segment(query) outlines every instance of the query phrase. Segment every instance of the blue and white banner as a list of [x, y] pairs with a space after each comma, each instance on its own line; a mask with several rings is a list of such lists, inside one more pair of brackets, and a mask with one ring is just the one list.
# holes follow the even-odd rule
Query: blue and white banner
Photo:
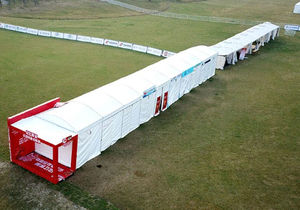
[[103, 45], [104, 43], [104, 39], [101, 38], [91, 37], [90, 43], [91, 41], [91, 43]]
[[155, 86], [148, 89], [143, 92], [143, 98], [144, 98], [150, 95], [155, 92], [156, 92], [156, 87]]
[[27, 32], [28, 34], [37, 35], [38, 34], [38, 30], [37, 29], [27, 28]]
[[16, 26], [15, 25], [5, 24], [4, 23], [4, 28], [8, 30], [16, 31]]
[[4, 23], [1, 23], [0, 21], [0, 28], [4, 28]]
[[150, 54], [158, 56], [161, 56], [162, 52], [162, 50], [154, 48], [148, 47], [147, 49], [147, 53]]
[[105, 45], [109, 46], [118, 47], [118, 41], [107, 39], [105, 39], [104, 44]]
[[50, 37], [51, 37], [51, 32], [49, 31], [39, 30], [38, 33], [39, 36]]
[[77, 36], [77, 35], [72, 34], [64, 33], [64, 39], [71, 40], [76, 40]]
[[147, 52], [147, 47], [145, 46], [134, 44], [133, 45], [132, 50], [145, 53]]
[[130, 43], [119, 41], [118, 45], [120, 48], [132, 50], [132, 43]]
[[92, 39], [88, 36], [77, 35], [77, 41], [84, 42], [90, 42], [91, 40]]
[[62, 38], [64, 38], [64, 34], [59, 32], [51, 32], [51, 37], [56, 38], [64, 39]]
[[194, 67], [193, 67], [191, 68], [190, 68], [182, 73], [181, 76], [182, 77], [184, 77], [190, 74], [194, 71]]
[[23, 33], [27, 33], [27, 28], [25, 27], [17, 26], [16, 29], [16, 31]]
[[298, 25], [285, 25], [284, 28], [286, 30], [300, 31], [300, 26]]

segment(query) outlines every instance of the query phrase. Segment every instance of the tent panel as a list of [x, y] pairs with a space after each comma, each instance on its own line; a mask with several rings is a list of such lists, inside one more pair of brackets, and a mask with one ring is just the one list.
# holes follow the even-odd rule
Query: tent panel
[[139, 126], [139, 122], [140, 106], [140, 101], [137, 102], [125, 108], [123, 112], [122, 131], [122, 138], [135, 129]]
[[123, 111], [121, 111], [119, 112], [105, 120], [103, 122], [102, 132], [103, 132], [101, 144], [101, 151], [102, 151], [106, 150], [109, 146], [113, 145], [117, 140], [121, 138], [122, 134], [121, 136], [122, 123]]
[[81, 131], [78, 135], [78, 142], [77, 157], [77, 161], [76, 168], [79, 168], [85, 163], [89, 160], [99, 155], [100, 154], [101, 140], [101, 135], [102, 131], [100, 123], [94, 123], [94, 124]]

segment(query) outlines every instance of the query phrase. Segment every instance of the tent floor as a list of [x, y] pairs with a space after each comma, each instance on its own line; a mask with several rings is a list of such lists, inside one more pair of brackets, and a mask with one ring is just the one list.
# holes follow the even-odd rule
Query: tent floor
[[[41, 155], [35, 152], [32, 152], [28, 154], [19, 158], [17, 164], [20, 165], [26, 169], [40, 176], [45, 178], [49, 178], [53, 177], [53, 167], [52, 160]], [[61, 164], [58, 164], [58, 180], [61, 181], [65, 179], [73, 174], [73, 172], [70, 168], [65, 166]]]

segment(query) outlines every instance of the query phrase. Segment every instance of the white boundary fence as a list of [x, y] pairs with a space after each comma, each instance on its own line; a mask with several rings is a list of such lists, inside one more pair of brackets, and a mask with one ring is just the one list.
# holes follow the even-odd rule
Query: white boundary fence
[[17, 26], [0, 22], [0, 29], [3, 29], [23, 33], [45, 37], [49, 37], [54, 38], [69, 40], [82, 42], [95, 44], [113, 47], [139, 52], [156, 56], [161, 57], [169, 57], [175, 54], [177, 54], [176, 53], [168, 51], [141, 45], [115, 40], [106, 39], [80, 35], [72, 34], [57, 32], [41, 30], [30, 28], [25, 27], [21, 26]]

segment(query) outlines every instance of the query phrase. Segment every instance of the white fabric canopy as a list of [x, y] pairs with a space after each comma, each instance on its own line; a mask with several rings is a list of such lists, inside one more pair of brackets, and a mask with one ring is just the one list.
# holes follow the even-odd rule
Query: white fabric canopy
[[300, 14], [300, 3], [299, 1], [296, 5], [295, 3], [294, 11], [293, 12], [297, 14]]
[[[238, 60], [237, 56], [237, 52], [238, 52], [244, 48], [246, 49], [246, 53], [252, 53], [252, 43], [256, 42], [256, 50], [258, 50], [260, 46], [265, 46], [263, 45], [271, 40], [269, 39], [275, 39], [275, 37], [279, 35], [279, 26], [273, 24], [269, 22], [267, 22], [254, 26], [244, 31], [217, 44], [210, 47], [214, 51], [218, 52], [219, 56], [219, 60], [218, 64], [217, 69], [223, 69], [226, 60], [228, 64], [235, 64]], [[226, 58], [225, 61], [222, 56]]]

